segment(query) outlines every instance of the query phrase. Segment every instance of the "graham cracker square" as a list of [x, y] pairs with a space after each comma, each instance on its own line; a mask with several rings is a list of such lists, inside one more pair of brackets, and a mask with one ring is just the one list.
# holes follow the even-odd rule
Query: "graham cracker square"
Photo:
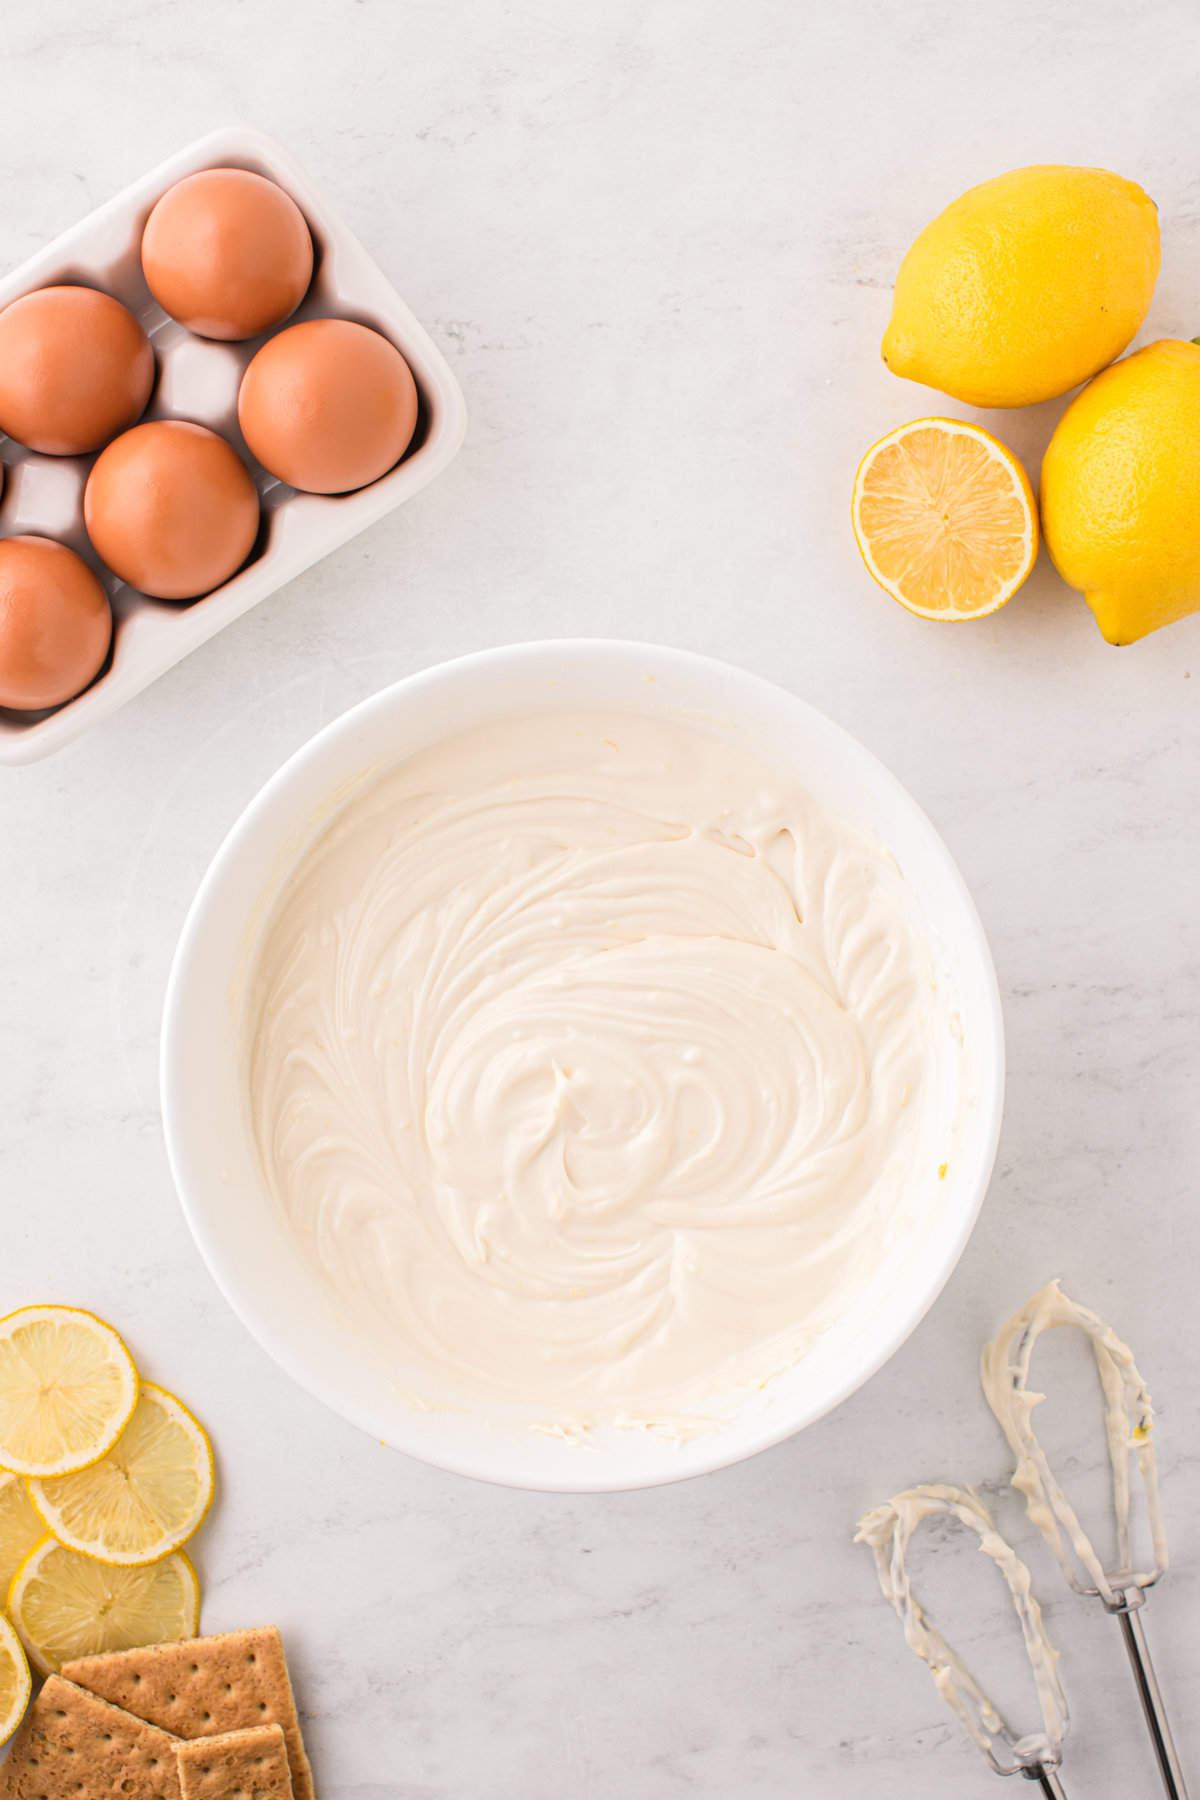
[[285, 1737], [295, 1800], [316, 1800], [311, 1771], [303, 1743], [281, 1637], [276, 1627], [264, 1627], [81, 1659], [64, 1666], [65, 1676], [141, 1719], [188, 1740], [278, 1723]]
[[0, 1775], [0, 1794], [10, 1800], [110, 1800], [182, 1800], [173, 1736], [57, 1676], [50, 1677], [33, 1703]]
[[293, 1791], [284, 1732], [278, 1724], [205, 1737], [178, 1744], [176, 1754], [182, 1800], [292, 1800]]

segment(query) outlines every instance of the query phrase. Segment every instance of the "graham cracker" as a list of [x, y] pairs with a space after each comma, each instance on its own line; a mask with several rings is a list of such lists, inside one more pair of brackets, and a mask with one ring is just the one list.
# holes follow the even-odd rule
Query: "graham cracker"
[[182, 1800], [292, 1800], [293, 1792], [284, 1733], [278, 1724], [225, 1733], [177, 1744], [176, 1755]]
[[57, 1800], [70, 1795], [75, 1800], [182, 1800], [175, 1754], [177, 1740], [170, 1734], [129, 1714], [62, 1678], [51, 1675], [33, 1703], [0, 1775], [0, 1794], [8, 1800]]
[[276, 1627], [266, 1627], [80, 1659], [64, 1666], [64, 1674], [81, 1686], [179, 1738], [189, 1740], [277, 1723], [284, 1732], [295, 1800], [316, 1800], [311, 1770], [303, 1743], [281, 1637]]

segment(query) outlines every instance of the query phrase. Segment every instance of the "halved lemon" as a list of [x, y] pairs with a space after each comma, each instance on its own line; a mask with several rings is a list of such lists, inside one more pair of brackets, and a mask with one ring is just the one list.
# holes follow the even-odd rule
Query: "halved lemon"
[[19, 1727], [30, 1698], [32, 1682], [28, 1661], [17, 1634], [7, 1618], [0, 1614], [0, 1744], [7, 1742]]
[[26, 1307], [0, 1320], [0, 1467], [19, 1474], [40, 1477], [55, 1476], [83, 1468], [108, 1453], [129, 1421], [137, 1401], [138, 1379], [134, 1363], [122, 1340], [112, 1328], [88, 1312], [61, 1306]]
[[211, 1444], [202, 1427], [178, 1399], [157, 1385], [143, 1382], [132, 1418], [111, 1452], [82, 1471], [46, 1480], [30, 1480], [29, 1495], [46, 1528], [65, 1546], [109, 1564], [129, 1566], [156, 1562], [188, 1541], [203, 1521], [213, 1496], [214, 1472]]
[[16, 1475], [0, 1474], [0, 1605], [18, 1569], [33, 1548], [45, 1534], [46, 1526], [33, 1503], [25, 1480]]
[[852, 515], [857, 544], [871, 576], [902, 605], [920, 617], [957, 621], [989, 615], [1005, 603], [1028, 576], [1036, 561], [1039, 539], [1037, 510], [1030, 482], [1016, 456], [988, 432], [971, 423], [927, 417], [901, 426], [872, 446], [860, 463], [853, 488]]
[[39, 1543], [19, 1570], [9, 1592], [9, 1613], [32, 1662], [44, 1674], [56, 1673], [66, 1661], [96, 1654], [182, 1640], [197, 1634], [199, 1614], [199, 1590], [195, 1571], [185, 1554], [178, 1552], [154, 1564], [132, 1568], [110, 1566], [66, 1548], [49, 1536]]

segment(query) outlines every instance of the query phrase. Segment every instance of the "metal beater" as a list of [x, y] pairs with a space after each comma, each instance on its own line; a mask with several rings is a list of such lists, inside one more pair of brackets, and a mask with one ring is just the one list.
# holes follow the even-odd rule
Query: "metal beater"
[[[1068, 1298], [1052, 1281], [1013, 1316], [983, 1351], [983, 1390], [1017, 1460], [1011, 1483], [1024, 1496], [1028, 1516], [1048, 1545], [1073, 1591], [1099, 1600], [1119, 1622], [1168, 1800], [1189, 1799], [1146, 1641], [1141, 1612], [1147, 1591], [1165, 1575], [1168, 1560], [1152, 1437], [1154, 1410], [1130, 1350], [1095, 1313]], [[1069, 1714], [1057, 1670], [1058, 1656], [1049, 1641], [1026, 1566], [997, 1531], [981, 1502], [967, 1489], [928, 1485], [907, 1490], [862, 1518], [856, 1539], [874, 1548], [881, 1589], [900, 1617], [908, 1644], [929, 1666], [937, 1687], [996, 1772], [1037, 1781], [1046, 1795], [1066, 1800], [1058, 1773]], [[992, 1557], [1009, 1587], [1036, 1683], [1044, 1725], [1040, 1733], [1017, 1737], [922, 1610], [911, 1591], [905, 1559], [909, 1539], [922, 1520], [935, 1513], [949, 1514], [980, 1536], [980, 1548]], [[1031, 1353], [1043, 1330], [1068, 1326], [1084, 1332], [1094, 1355], [1104, 1397], [1105, 1425], [1117, 1531], [1117, 1569], [1107, 1571], [1053, 1474], [1032, 1428], [1032, 1414], [1045, 1396], [1028, 1388]], [[1150, 1567], [1137, 1570], [1132, 1545], [1130, 1460], [1133, 1456], [1144, 1492], [1152, 1555]]]
[[[1187, 1800], [1187, 1790], [1146, 1641], [1141, 1612], [1147, 1591], [1166, 1573], [1168, 1559], [1152, 1437], [1154, 1410], [1130, 1350], [1095, 1313], [1068, 1298], [1053, 1281], [1013, 1316], [985, 1349], [981, 1365], [984, 1393], [1017, 1459], [1011, 1483], [1024, 1495], [1029, 1518], [1046, 1541], [1073, 1591], [1099, 1599], [1119, 1623], [1168, 1800]], [[1028, 1389], [1029, 1368], [1034, 1345], [1043, 1330], [1066, 1326], [1082, 1330], [1091, 1345], [1102, 1385], [1117, 1534], [1118, 1568], [1107, 1572], [1055, 1477], [1032, 1429], [1032, 1413], [1044, 1396]], [[1130, 1455], [1134, 1455], [1144, 1491], [1152, 1551], [1152, 1567], [1139, 1573], [1134, 1566], [1130, 1522]]]
[[[1039, 1783], [1042, 1792], [1053, 1800], [1067, 1800], [1058, 1773], [1070, 1715], [1058, 1671], [1059, 1658], [1048, 1637], [1028, 1568], [996, 1530], [982, 1502], [968, 1490], [946, 1485], [929, 1485], [906, 1490], [862, 1518], [855, 1539], [873, 1548], [882, 1592], [900, 1617], [908, 1644], [928, 1666], [938, 1690], [996, 1773], [1007, 1776], [1017, 1774]], [[1015, 1733], [926, 1614], [912, 1591], [906, 1563], [907, 1544], [920, 1524], [934, 1514], [948, 1515], [977, 1535], [980, 1550], [993, 1559], [1009, 1590], [1034, 1676], [1042, 1720], [1042, 1731], [1024, 1735]]]

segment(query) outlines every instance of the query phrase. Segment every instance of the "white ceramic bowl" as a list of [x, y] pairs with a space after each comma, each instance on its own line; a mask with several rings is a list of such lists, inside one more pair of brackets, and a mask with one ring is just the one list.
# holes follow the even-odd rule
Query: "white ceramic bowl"
[[[966, 1244], [986, 1191], [997, 1144], [1003, 1095], [1003, 1034], [998, 991], [985, 937], [963, 879], [933, 827], [896, 779], [850, 735], [794, 696], [734, 667], [665, 647], [606, 641], [565, 641], [499, 648], [434, 668], [378, 693], [321, 731], [271, 778], [230, 832], [203, 880], [183, 929], [166, 997], [161, 1068], [163, 1111], [169, 1159], [190, 1226], [214, 1277], [235, 1311], [269, 1354], [316, 1397], [375, 1437], [443, 1468], [515, 1486], [562, 1491], [606, 1491], [665, 1483], [736, 1462], [815, 1421], [859, 1387], [898, 1349], [934, 1301]], [[587, 705], [679, 716], [794, 769], [825, 806], [882, 840], [903, 870], [931, 949], [946, 1031], [962, 1034], [946, 1121], [947, 1171], [912, 1197], [913, 1223], [902, 1248], [806, 1357], [718, 1430], [677, 1448], [631, 1431], [591, 1434], [583, 1446], [532, 1432], [504, 1432], [479, 1415], [414, 1410], [362, 1343], [339, 1324], [322, 1285], [265, 1190], [249, 1125], [242, 1048], [244, 984], [262, 926], [299, 855], [362, 775], [459, 731], [528, 709], [573, 711]]]

